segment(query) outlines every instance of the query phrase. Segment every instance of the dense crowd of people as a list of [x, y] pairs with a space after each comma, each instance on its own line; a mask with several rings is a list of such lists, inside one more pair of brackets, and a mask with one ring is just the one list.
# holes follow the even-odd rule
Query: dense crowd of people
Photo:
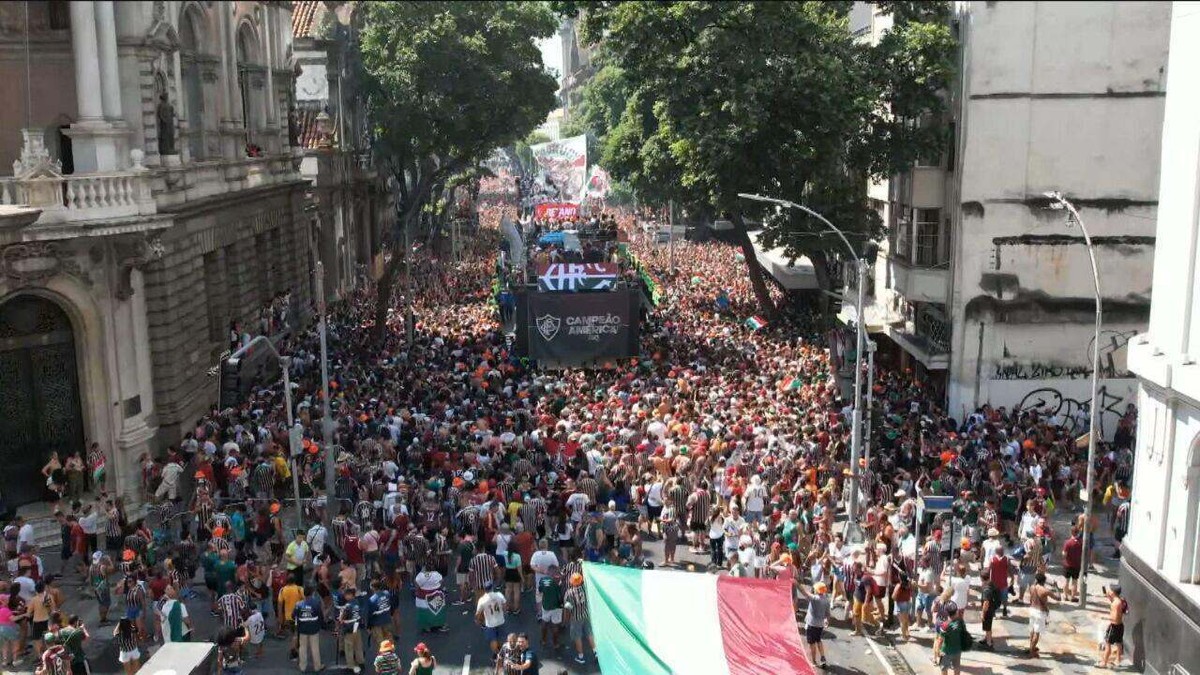
[[[822, 635], [834, 608], [842, 605], [855, 632], [934, 630], [937, 662], [955, 673], [968, 640], [963, 621], [969, 607], [982, 615], [980, 648], [988, 648], [991, 623], [1013, 605], [1029, 603], [1032, 656], [1056, 590], [1046, 580], [1052, 569], [1066, 578], [1065, 597], [1095, 552], [1080, 550], [1079, 533], [1097, 523], [1077, 521], [1065, 541], [1055, 541], [1050, 516], [1072, 504], [1086, 470], [1086, 455], [1049, 411], [984, 407], [953, 420], [914, 373], [880, 367], [873, 380], [877, 411], [869, 459], [850, 464], [850, 376], [832, 363], [825, 343], [831, 327], [803, 304], [772, 287], [778, 309], [763, 326], [745, 322], [760, 313], [738, 249], [722, 243], [677, 243], [672, 276], [665, 249], [635, 238], [628, 245], [665, 288], [665, 300], [645, 321], [641, 356], [610, 369], [543, 371], [514, 353], [491, 302], [502, 207], [485, 208], [460, 263], [416, 255], [410, 284], [399, 284], [382, 344], [371, 339], [373, 299], [367, 289], [329, 308], [330, 407], [337, 426], [336, 445], [322, 443], [319, 347], [315, 332], [285, 335], [278, 346], [291, 360], [296, 420], [303, 430], [300, 457], [291, 463], [282, 389], [268, 386], [235, 409], [214, 410], [161, 459], [142, 459], [144, 513], [128, 513], [117, 498], [65, 508], [63, 558], [82, 573], [105, 626], [112, 616], [120, 661], [133, 673], [148, 644], [190, 639], [193, 580], [203, 578], [208, 609], [222, 621], [217, 641], [223, 671], [232, 674], [261, 655], [268, 632], [287, 639], [301, 671], [324, 668], [320, 643], [333, 637], [347, 666], [359, 672], [371, 652], [376, 673], [431, 673], [437, 661], [425, 642], [403, 661], [394, 643], [402, 616], [432, 636], [447, 630], [448, 606], [470, 604], [501, 672], [536, 672], [537, 654], [564, 648], [579, 664], [595, 658], [582, 562], [681, 568], [679, 546], [711, 573], [792, 580], [799, 619], [814, 662], [826, 663]], [[44, 669], [55, 674], [82, 662], [87, 630], [63, 609], [64, 599], [15, 521], [8, 555], [13, 581], [0, 584], [0, 635], [5, 663], [17, 662], [30, 641]], [[1128, 501], [1135, 411], [1129, 409], [1098, 467], [1117, 524]], [[506, 617], [528, 609], [540, 617], [540, 636], [506, 631]], [[953, 496], [953, 508], [917, 523], [917, 498]], [[842, 521], [852, 478], [862, 487], [858, 529]], [[334, 494], [324, 492], [326, 452], [337, 467]], [[402, 319], [409, 306], [418, 321], [410, 343]], [[301, 508], [292, 501], [293, 471], [300, 486]], [[662, 541], [662, 557], [647, 551], [649, 541]], [[337, 516], [325, 527], [323, 514], [336, 503]]]

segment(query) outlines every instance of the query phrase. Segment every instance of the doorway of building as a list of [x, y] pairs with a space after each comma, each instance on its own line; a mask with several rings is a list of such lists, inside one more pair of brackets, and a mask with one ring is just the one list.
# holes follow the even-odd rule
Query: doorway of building
[[59, 305], [48, 299], [22, 294], [0, 304], [0, 468], [0, 486], [6, 506], [10, 509], [47, 498], [46, 480], [40, 472], [53, 451], [64, 461], [70, 453], [84, 450], [83, 433], [74, 332], [69, 317]]

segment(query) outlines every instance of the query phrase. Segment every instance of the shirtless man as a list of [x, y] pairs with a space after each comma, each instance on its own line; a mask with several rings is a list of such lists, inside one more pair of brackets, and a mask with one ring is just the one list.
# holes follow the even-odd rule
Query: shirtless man
[[1100, 668], [1109, 668], [1111, 659], [1113, 667], [1119, 666], [1123, 655], [1124, 617], [1128, 609], [1128, 603], [1121, 597], [1122, 591], [1121, 586], [1115, 585], [1105, 589], [1106, 597], [1110, 603], [1109, 612], [1109, 624], [1106, 631]]
[[1044, 572], [1038, 572], [1035, 577], [1035, 583], [1030, 590], [1030, 607], [1029, 622], [1030, 638], [1029, 655], [1036, 659], [1039, 655], [1037, 646], [1041, 635], [1045, 630], [1047, 624], [1049, 608], [1048, 603], [1050, 599], [1058, 600], [1058, 594], [1050, 589], [1046, 584], [1046, 577]]

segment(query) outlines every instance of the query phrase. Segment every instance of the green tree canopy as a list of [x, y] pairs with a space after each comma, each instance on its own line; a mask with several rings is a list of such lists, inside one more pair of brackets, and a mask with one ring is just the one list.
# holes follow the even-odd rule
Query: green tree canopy
[[[536, 40], [554, 35], [557, 19], [545, 4], [519, 2], [407, 1], [363, 3], [364, 18], [360, 42], [363, 82], [377, 156], [392, 175], [398, 194], [398, 227], [407, 232], [418, 222], [423, 209], [452, 176], [482, 162], [494, 148], [514, 143], [534, 130], [555, 106], [556, 78], [544, 68]], [[404, 260], [397, 253], [386, 268], [379, 284], [376, 312], [376, 334], [381, 334], [394, 281]]]
[[[880, 221], [868, 204], [865, 192], [868, 179], [886, 177], [911, 165], [916, 158], [939, 152], [945, 139], [937, 124], [944, 110], [943, 93], [952, 77], [954, 48], [943, 3], [889, 3], [896, 24], [877, 46], [854, 38], [848, 27], [849, 2], [625, 2], [583, 4], [581, 34], [601, 41], [606, 67], [614, 68], [626, 97], [617, 122], [609, 126], [603, 142], [603, 165], [651, 201], [680, 200], [730, 214], [740, 237], [762, 311], [774, 312], [745, 229], [743, 216], [765, 215], [763, 237], [767, 246], [784, 246], [792, 256], [810, 255], [820, 268], [837, 241], [808, 234], [822, 228], [792, 213], [777, 215], [760, 205], [737, 198], [738, 193], [760, 193], [805, 203], [859, 238], [879, 236]], [[596, 117], [611, 119], [612, 106], [597, 106]]]

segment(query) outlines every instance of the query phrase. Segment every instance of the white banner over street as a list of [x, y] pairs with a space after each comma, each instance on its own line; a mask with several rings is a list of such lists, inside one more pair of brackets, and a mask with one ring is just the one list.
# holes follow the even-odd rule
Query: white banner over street
[[548, 194], [558, 194], [557, 201], [579, 203], [585, 195], [587, 174], [586, 136], [580, 136], [534, 145], [530, 148], [538, 168], [537, 180]]
[[587, 183], [586, 195], [587, 197], [601, 200], [606, 199], [611, 188], [611, 181], [607, 172], [597, 164], [591, 169]]

